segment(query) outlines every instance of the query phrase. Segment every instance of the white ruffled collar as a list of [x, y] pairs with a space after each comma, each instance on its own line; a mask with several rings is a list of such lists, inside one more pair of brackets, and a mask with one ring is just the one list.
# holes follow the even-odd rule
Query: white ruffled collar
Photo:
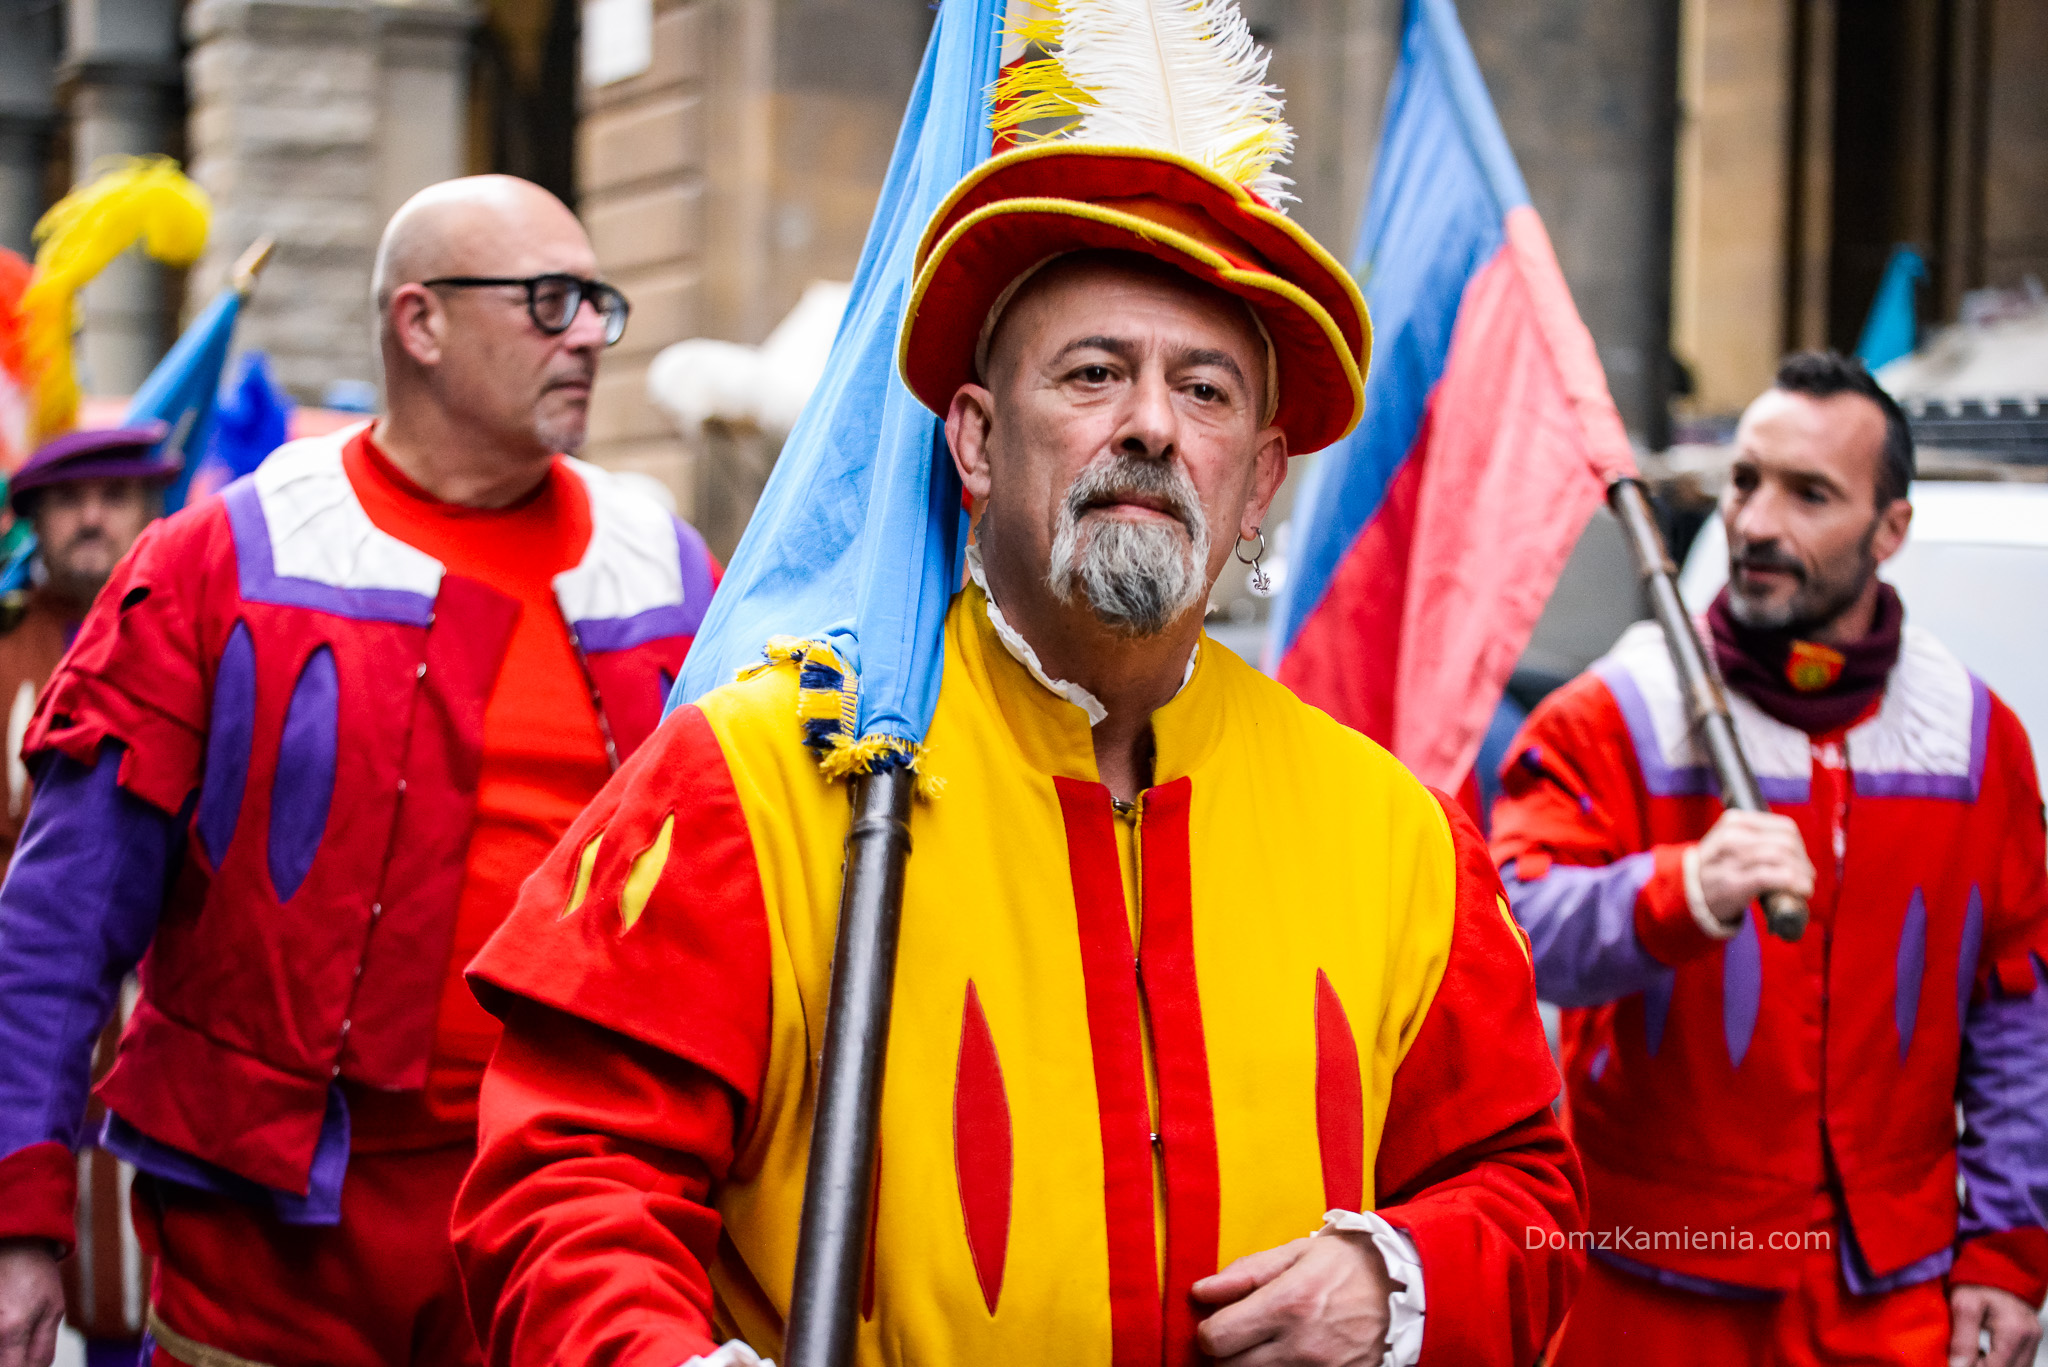
[[[1052, 678], [1046, 671], [1032, 646], [1006, 619], [988, 587], [979, 546], [970, 544], [966, 554], [967, 569], [972, 581], [982, 590], [990, 623], [1004, 647], [1041, 686], [1083, 711], [1093, 728], [1107, 718], [1107, 709], [1093, 693], [1079, 684]], [[1194, 672], [1200, 649], [1200, 640], [1191, 652], [1180, 684], [1183, 689]]]

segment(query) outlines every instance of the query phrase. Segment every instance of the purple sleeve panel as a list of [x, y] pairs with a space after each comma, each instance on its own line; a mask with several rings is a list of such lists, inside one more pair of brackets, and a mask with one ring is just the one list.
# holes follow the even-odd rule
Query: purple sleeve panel
[[46, 1141], [78, 1147], [96, 1038], [115, 1006], [121, 982], [140, 960], [155, 933], [172, 873], [182, 853], [182, 822], [117, 785], [121, 746], [107, 741], [90, 767], [53, 751], [40, 767], [27, 823], [0, 893], [0, 1156]]
[[1965, 1127], [1958, 1143], [1958, 1163], [1966, 1188], [1959, 1226], [1960, 1240], [2012, 1230], [2048, 1228], [2048, 992], [2038, 988], [2024, 996], [2006, 996], [1994, 991], [1971, 1004], [1966, 1021], [1957, 1087]]
[[1539, 996], [1564, 1008], [1592, 1007], [1641, 992], [1670, 972], [1644, 949], [1636, 934], [1635, 904], [1654, 869], [1654, 855], [1646, 850], [1600, 868], [1553, 864], [1541, 878], [1523, 882], [1512, 864], [1501, 872], [1511, 907], [1530, 940]]

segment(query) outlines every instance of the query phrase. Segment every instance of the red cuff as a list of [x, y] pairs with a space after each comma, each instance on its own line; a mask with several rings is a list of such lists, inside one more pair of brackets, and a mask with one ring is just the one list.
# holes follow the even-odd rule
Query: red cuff
[[1576, 1155], [1548, 1108], [1441, 1165], [1450, 1175], [1412, 1197], [1380, 1208], [1378, 1214], [1413, 1239], [1423, 1271], [1428, 1308], [1419, 1367], [1516, 1367], [1532, 1361], [1559, 1326], [1583, 1276], [1585, 1212], [1583, 1184]]
[[1664, 844], [1653, 847], [1653, 873], [1635, 900], [1634, 923], [1639, 942], [1653, 958], [1673, 968], [1704, 955], [1723, 943], [1702, 931], [1689, 906], [1683, 878], [1683, 858], [1689, 844]]
[[2048, 1230], [2030, 1226], [1979, 1236], [1961, 1244], [1949, 1279], [1951, 1285], [1976, 1285], [1993, 1287], [2013, 1294], [2038, 1311], [2048, 1293]]
[[61, 1246], [60, 1256], [68, 1254], [76, 1242], [75, 1215], [77, 1204], [77, 1160], [69, 1147], [55, 1140], [30, 1145], [0, 1158], [0, 1190], [7, 1192], [7, 1200], [0, 1207], [0, 1239], [42, 1238]]

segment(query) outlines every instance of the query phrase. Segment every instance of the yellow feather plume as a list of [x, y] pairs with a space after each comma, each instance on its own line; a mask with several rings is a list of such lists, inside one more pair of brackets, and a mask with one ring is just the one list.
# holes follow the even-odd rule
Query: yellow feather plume
[[79, 393], [71, 355], [77, 292], [121, 253], [139, 242], [150, 256], [176, 267], [193, 263], [205, 247], [210, 219], [210, 202], [200, 187], [183, 174], [172, 159], [161, 156], [129, 159], [66, 196], [38, 222], [34, 234], [37, 245], [35, 277], [23, 297], [25, 363], [35, 388], [33, 424], [35, 442], [45, 441], [69, 429], [75, 419]]

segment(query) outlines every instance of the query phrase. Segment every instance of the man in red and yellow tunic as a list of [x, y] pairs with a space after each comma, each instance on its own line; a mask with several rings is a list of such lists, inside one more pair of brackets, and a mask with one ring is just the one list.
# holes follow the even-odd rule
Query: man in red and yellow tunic
[[[1932, 1363], [2010, 1367], [2033, 1361], [2048, 1254], [2048, 991], [2040, 982], [2048, 935], [2042, 807], [2028, 740], [2015, 714], [1922, 627], [1875, 571], [1902, 544], [1911, 514], [1912, 443], [1903, 415], [1858, 363], [1834, 354], [1793, 355], [1744, 417], [1722, 510], [1732, 582], [1706, 615], [1735, 723], [1771, 813], [1723, 812], [1669, 655], [1654, 625], [1633, 627], [1601, 662], [1539, 706], [1512, 749], [1492, 833], [1515, 910], [1532, 937], [1539, 988], [1562, 1007], [1568, 1122], [1585, 1160], [1593, 1214], [1593, 1263], [1554, 1360], [1566, 1367], [1650, 1362], [1728, 1367]], [[1810, 896], [1812, 921], [1797, 944], [1764, 935], [1753, 899], [1781, 887]]]
[[[859, 1363], [1447, 1363], [1527, 1364], [1561, 1318], [1580, 1270], [1578, 1170], [1549, 1108], [1557, 1085], [1535, 1012], [1531, 966], [1477, 832], [1373, 743], [1297, 700], [1201, 634], [1207, 594], [1239, 538], [1254, 538], [1293, 449], [1320, 449], [1357, 422], [1368, 330], [1357, 287], [1306, 234], [1234, 181], [1169, 153], [1049, 143], [996, 157], [960, 184], [926, 230], [901, 342], [905, 383], [938, 413], [975, 515], [977, 546], [945, 625], [943, 681], [921, 764], [932, 792], [914, 808], [881, 1125], [873, 1239], [855, 1350]], [[456, 1241], [488, 1358], [496, 1364], [746, 1362], [779, 1351], [791, 1286], [850, 805], [803, 743], [799, 694], [830, 662], [814, 649], [778, 647], [764, 666], [676, 711], [570, 831], [471, 970], [506, 1029], [483, 1088], [479, 1155], [457, 1207]]]

